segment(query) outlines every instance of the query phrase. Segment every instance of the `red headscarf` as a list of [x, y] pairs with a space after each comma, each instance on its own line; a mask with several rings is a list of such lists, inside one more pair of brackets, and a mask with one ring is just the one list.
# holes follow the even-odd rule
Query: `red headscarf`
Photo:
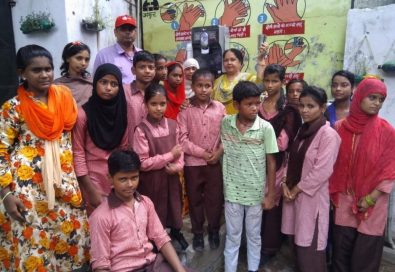
[[386, 97], [387, 93], [386, 86], [378, 79], [369, 78], [364, 80], [359, 84], [353, 97], [350, 109], [350, 115], [340, 123], [337, 130], [342, 140], [337, 160], [334, 166], [334, 172], [330, 179], [330, 190], [331, 198], [336, 207], [338, 203], [338, 194], [348, 192], [354, 195], [354, 199], [353, 212], [361, 219], [365, 219], [369, 216], [370, 210], [362, 214], [358, 212], [357, 205], [359, 199], [372, 192], [382, 181], [395, 179], [395, 130], [388, 122], [375, 115], [367, 115], [360, 107], [362, 100], [370, 94], [380, 94]]
[[[164, 116], [171, 119], [176, 119], [178, 114], [180, 110], [180, 107], [186, 98], [185, 91], [184, 77], [182, 77], [182, 81], [180, 85], [175, 90], [169, 85], [168, 80], [164, 80], [164, 87], [166, 91], [168, 100], [167, 107]], [[178, 65], [183, 72], [183, 68], [182, 65], [178, 62], [173, 61], [166, 64], [166, 68], [174, 65]]]

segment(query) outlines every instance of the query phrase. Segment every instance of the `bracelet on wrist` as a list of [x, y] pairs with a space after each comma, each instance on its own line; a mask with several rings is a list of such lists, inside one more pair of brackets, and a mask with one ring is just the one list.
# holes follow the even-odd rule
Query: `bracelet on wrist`
[[1, 201], [4, 202], [4, 201], [8, 196], [12, 194], [12, 191], [8, 191], [2, 198]]
[[366, 197], [364, 198], [369, 207], [371, 207], [375, 205], [375, 202], [372, 197], [368, 194], [369, 195], [364, 196]]

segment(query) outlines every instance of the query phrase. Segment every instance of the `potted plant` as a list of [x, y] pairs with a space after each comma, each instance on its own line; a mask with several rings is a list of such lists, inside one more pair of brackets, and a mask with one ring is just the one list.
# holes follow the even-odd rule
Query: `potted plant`
[[47, 32], [52, 28], [56, 25], [55, 24], [54, 21], [49, 12], [39, 12], [37, 13], [33, 12], [24, 17], [21, 17], [20, 22], [20, 29], [24, 34], [33, 33], [31, 32], [43, 31]]
[[105, 21], [102, 17], [100, 13], [98, 2], [98, 0], [95, 0], [95, 4], [93, 8], [93, 12], [92, 16], [89, 17], [82, 20], [82, 25], [85, 30], [89, 31], [98, 32], [104, 29], [105, 27]]

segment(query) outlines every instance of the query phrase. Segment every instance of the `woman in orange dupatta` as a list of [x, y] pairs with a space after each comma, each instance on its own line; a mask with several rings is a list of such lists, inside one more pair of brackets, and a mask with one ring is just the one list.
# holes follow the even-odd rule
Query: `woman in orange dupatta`
[[0, 115], [0, 196], [3, 204], [0, 208], [0, 223], [2, 227], [0, 234], [0, 248], [2, 259], [0, 271], [18, 270], [23, 271], [72, 271], [85, 268], [89, 263], [89, 239], [86, 213], [82, 206], [81, 192], [73, 169], [71, 145], [71, 130], [77, 118], [77, 107], [69, 89], [64, 86], [53, 85], [53, 63], [51, 54], [45, 49], [36, 45], [29, 45], [19, 49], [17, 56], [17, 67], [23, 82], [17, 90], [17, 95], [3, 104]]
[[331, 199], [334, 205], [333, 252], [333, 271], [379, 271], [384, 242], [384, 230], [387, 219], [389, 195], [393, 188], [395, 176], [395, 130], [388, 122], [378, 116], [380, 110], [387, 95], [386, 85], [381, 81], [373, 78], [363, 80], [358, 86], [352, 100], [349, 116], [336, 123], [335, 127], [342, 140], [338, 156], [330, 182], [330, 189]]

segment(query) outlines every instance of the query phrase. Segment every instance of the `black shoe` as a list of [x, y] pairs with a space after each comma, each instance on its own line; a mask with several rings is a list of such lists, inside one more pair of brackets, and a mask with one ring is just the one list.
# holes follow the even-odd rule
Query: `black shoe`
[[217, 249], [219, 246], [220, 242], [219, 233], [217, 232], [210, 232], [209, 235], [209, 240], [210, 248], [213, 250]]
[[180, 244], [182, 250], [186, 250], [186, 249], [189, 245], [187, 241], [185, 239], [183, 235], [180, 231], [180, 230], [175, 229], [171, 229], [170, 234], [170, 236]]
[[204, 248], [204, 241], [203, 234], [195, 234], [193, 238], [193, 249], [198, 252], [203, 252]]

